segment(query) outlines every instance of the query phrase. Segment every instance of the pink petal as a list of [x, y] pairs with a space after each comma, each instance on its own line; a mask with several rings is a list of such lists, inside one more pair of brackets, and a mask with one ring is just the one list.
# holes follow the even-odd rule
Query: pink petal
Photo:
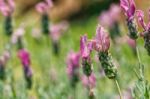
[[144, 12], [141, 10], [137, 10], [136, 12], [138, 19], [138, 20], [140, 24], [144, 29], [145, 31], [146, 29], [146, 25], [144, 21]]

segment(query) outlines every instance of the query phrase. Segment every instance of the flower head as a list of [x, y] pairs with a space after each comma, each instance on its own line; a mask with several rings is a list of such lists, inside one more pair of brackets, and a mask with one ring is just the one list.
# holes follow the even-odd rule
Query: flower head
[[67, 59], [67, 72], [70, 78], [72, 78], [75, 73], [77, 73], [76, 69], [78, 69], [80, 65], [79, 64], [80, 58], [80, 54], [78, 53], [76, 53], [72, 51], [68, 54]]
[[135, 12], [135, 7], [136, 9], [134, 0], [120, 0], [120, 5], [128, 19], [128, 20], [132, 20], [134, 16]]
[[19, 38], [22, 38], [25, 32], [24, 27], [23, 28], [22, 26], [18, 28], [13, 34], [11, 40], [13, 44], [16, 44], [18, 42]]
[[64, 32], [65, 31], [67, 30], [69, 26], [68, 22], [64, 21], [61, 22], [57, 24], [52, 24], [50, 27], [50, 35], [53, 41], [58, 41], [60, 37]]
[[15, 5], [14, 0], [7, 0], [7, 2], [6, 2], [3, 0], [1, 0], [0, 3], [0, 9], [1, 13], [5, 16], [10, 16], [13, 12], [15, 8]]
[[[147, 25], [145, 24], [144, 19], [144, 12], [142, 10], [138, 10], [137, 9], [136, 14], [138, 18], [138, 21], [142, 27], [145, 31], [149, 31], [150, 29], [150, 20], [149, 23]], [[150, 9], [149, 11], [149, 17], [150, 15]]]
[[100, 24], [104, 26], [105, 27], [109, 28], [113, 27], [114, 24], [119, 20], [120, 14], [120, 7], [118, 5], [114, 4], [113, 3], [108, 11], [106, 11], [102, 12], [99, 17]]
[[126, 38], [128, 39], [126, 39], [129, 46], [134, 49], [136, 48], [136, 41], [128, 37]]
[[94, 40], [92, 41], [93, 43], [93, 47], [96, 51], [101, 52], [107, 52], [109, 49], [110, 45], [110, 41], [108, 33], [105, 31], [103, 27], [99, 26], [98, 25], [96, 32], [96, 36]]
[[94, 73], [91, 73], [91, 76], [90, 74], [89, 78], [85, 75], [82, 76], [81, 81], [82, 79], [82, 83], [86, 88], [90, 87], [92, 90], [96, 85], [96, 79]]
[[42, 2], [41, 2], [36, 5], [36, 10], [40, 13], [45, 14], [43, 13], [47, 13], [48, 9], [50, 9], [53, 5], [52, 0], [46, 0]]
[[24, 67], [25, 66], [29, 66], [30, 64], [30, 56], [27, 50], [23, 49], [20, 49], [18, 53], [18, 57], [19, 57]]
[[84, 59], [88, 59], [90, 56], [90, 54], [92, 50], [92, 42], [87, 42], [87, 36], [85, 35], [81, 37], [80, 42], [80, 47], [81, 57]]

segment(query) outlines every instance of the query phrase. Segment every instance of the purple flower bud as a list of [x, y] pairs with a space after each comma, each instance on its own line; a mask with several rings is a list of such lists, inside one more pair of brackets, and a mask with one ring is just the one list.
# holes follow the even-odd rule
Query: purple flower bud
[[20, 49], [18, 53], [18, 57], [19, 57], [24, 67], [25, 66], [29, 66], [30, 64], [30, 56], [27, 50], [23, 49]]
[[120, 5], [124, 12], [127, 17], [128, 20], [132, 20], [134, 16], [135, 12], [135, 7], [136, 9], [134, 0], [120, 0]]
[[81, 37], [80, 42], [80, 53], [82, 60], [83, 71], [86, 76], [90, 76], [92, 72], [92, 67], [90, 55], [92, 51], [92, 42], [87, 42], [87, 36], [85, 35]]
[[30, 56], [27, 50], [23, 49], [20, 49], [18, 53], [18, 57], [19, 57], [21, 61], [23, 66], [24, 74], [27, 84], [27, 88], [31, 88], [32, 86], [32, 73], [33, 75], [32, 70], [30, 66]]
[[93, 45], [93, 47], [96, 51], [101, 52], [107, 52], [109, 49], [110, 45], [110, 41], [108, 33], [105, 31], [103, 27], [99, 26], [98, 25], [96, 32], [96, 36], [94, 40], [92, 41]]
[[82, 76], [81, 81], [82, 79], [82, 84], [87, 88], [91, 87], [89, 88], [92, 89], [96, 86], [96, 78], [94, 74], [95, 73], [90, 73], [92, 74], [88, 77], [85, 75]]
[[87, 36], [85, 35], [81, 37], [80, 40], [80, 52], [82, 59], [89, 59], [90, 57], [90, 56], [92, 49], [92, 42], [87, 42]]

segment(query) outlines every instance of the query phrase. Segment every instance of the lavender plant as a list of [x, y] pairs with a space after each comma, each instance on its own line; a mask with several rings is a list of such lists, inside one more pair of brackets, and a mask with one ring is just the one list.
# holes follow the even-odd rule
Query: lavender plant
[[80, 63], [79, 65], [80, 58], [80, 54], [78, 52], [76, 53], [72, 51], [68, 54], [67, 59], [67, 73], [70, 81], [71, 87], [72, 88], [74, 92], [74, 97], [73, 95], [74, 99], [77, 99], [75, 98], [76, 96], [76, 87], [80, 77], [79, 78], [80, 74], [79, 76], [79, 71]]
[[116, 80], [115, 81], [115, 82], [117, 86], [120, 96], [121, 99], [122, 99], [121, 91], [119, 85], [117, 81], [117, 70], [115, 64], [113, 63], [111, 54], [109, 53], [110, 43], [110, 42], [108, 34], [104, 28], [99, 25], [97, 28], [96, 33], [96, 37], [92, 40], [93, 46], [93, 47], [98, 53], [99, 60], [101, 64], [101, 65], [103, 68], [106, 76], [110, 79]]
[[58, 55], [60, 51], [60, 38], [64, 33], [65, 31], [66, 33], [67, 28], [68, 30], [69, 25], [67, 21], [63, 21], [61, 22], [56, 24], [52, 24], [50, 27], [50, 37], [52, 41], [52, 46], [53, 44], [52, 49], [53, 47], [53, 53], [56, 55]]
[[[138, 69], [139, 75], [135, 69], [135, 72], [138, 78], [138, 80], [135, 85], [136, 85], [133, 91], [134, 92], [134, 96], [132, 97], [139, 99], [148, 99], [149, 97], [149, 89], [150, 91], [149, 86], [147, 80], [145, 80], [144, 73], [144, 66], [142, 62], [141, 61], [140, 55], [139, 54], [139, 50], [137, 46], [136, 45], [136, 50], [139, 66], [139, 71]], [[133, 22], [133, 21], [135, 18], [135, 13], [136, 9], [134, 0], [120, 0], [120, 4], [124, 12], [127, 17], [128, 23], [127, 25], [129, 30], [129, 34], [130, 34], [129, 36], [136, 41], [138, 37], [138, 32], [136, 24], [136, 21]], [[141, 10], [137, 10], [137, 14], [138, 20], [141, 25], [144, 29], [144, 32], [142, 34], [144, 38], [145, 43], [145, 47], [148, 52], [149, 52], [149, 40], [148, 42], [149, 36], [148, 34], [149, 28], [148, 24], [147, 26], [146, 26], [143, 19], [144, 15], [142, 11]]]
[[53, 5], [52, 1], [50, 0], [46, 0], [42, 2], [41, 2], [36, 5], [36, 10], [42, 15], [41, 18], [41, 25], [43, 33], [48, 34], [49, 34], [49, 24], [48, 11]]
[[[92, 67], [93, 69], [90, 55], [92, 51], [92, 42], [88, 42], [87, 40], [87, 36], [85, 35], [81, 37], [80, 42], [80, 50], [82, 61], [82, 66], [84, 75], [87, 77], [89, 83], [90, 81], [90, 78], [92, 74]], [[89, 89], [89, 99], [93, 99], [94, 98], [94, 94], [92, 90], [92, 87], [90, 86], [90, 82], [88, 88], [89, 86], [88, 91]]]
[[6, 0], [1, 0], [0, 3], [0, 10], [3, 15], [4, 16], [5, 16], [4, 28], [6, 35], [10, 36], [13, 32], [12, 19], [12, 15], [14, 11], [15, 7], [15, 5], [14, 0], [8, 0], [4, 1]]
[[32, 70], [30, 66], [31, 64], [30, 59], [30, 55], [26, 49], [20, 49], [18, 52], [18, 56], [21, 61], [23, 67], [25, 79], [27, 83], [27, 88], [29, 88], [29, 90], [32, 86], [32, 74], [33, 76]]

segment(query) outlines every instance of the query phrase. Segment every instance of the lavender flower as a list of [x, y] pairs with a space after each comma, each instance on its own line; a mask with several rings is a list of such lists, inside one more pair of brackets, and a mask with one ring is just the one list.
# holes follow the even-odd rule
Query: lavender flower
[[124, 12], [127, 18], [127, 24], [129, 32], [129, 34], [130, 38], [135, 39], [139, 38], [138, 37], [137, 25], [136, 24], [134, 19], [135, 17], [135, 9], [136, 9], [134, 0], [120, 0], [120, 5]]
[[110, 46], [110, 42], [108, 34], [104, 29], [103, 27], [99, 26], [98, 25], [96, 32], [96, 36], [94, 40], [92, 41], [93, 43], [93, 47], [98, 53], [99, 59], [104, 70], [107, 77], [111, 79], [115, 79], [117, 75], [117, 72], [116, 67], [112, 62], [112, 58], [108, 51]]
[[52, 8], [53, 6], [52, 0], [46, 0], [42, 2], [41, 2], [36, 5], [36, 9], [39, 13], [44, 14], [48, 13], [48, 9]]
[[92, 72], [92, 68], [90, 55], [92, 50], [92, 42], [87, 42], [87, 36], [85, 35], [81, 37], [80, 42], [80, 52], [82, 60], [83, 71], [86, 76], [90, 76]]
[[0, 11], [3, 15], [4, 16], [6, 17], [11, 16], [14, 10], [15, 6], [14, 0], [7, 0], [7, 4], [5, 1], [6, 0], [1, 0], [0, 3]]
[[58, 54], [59, 52], [60, 47], [59, 44], [59, 40], [60, 38], [67, 29], [68, 29], [69, 25], [67, 21], [63, 21], [61, 22], [56, 24], [52, 24], [50, 27], [50, 36], [52, 40], [53, 50], [55, 54]]
[[27, 87], [30, 88], [31, 88], [32, 84], [32, 71], [30, 65], [31, 64], [30, 61], [30, 56], [27, 50], [23, 49], [20, 49], [18, 53], [18, 56], [22, 63], [24, 71], [25, 78], [27, 82]]
[[6, 64], [10, 58], [10, 53], [7, 49], [0, 57], [0, 79], [5, 79], [5, 68]]
[[24, 48], [23, 47], [22, 42], [22, 38], [25, 33], [24, 27], [22, 26], [19, 27], [19, 28], [15, 30], [12, 36], [11, 40], [12, 44], [17, 44], [18, 45], [18, 49]]
[[53, 5], [52, 0], [46, 0], [42, 2], [41, 2], [36, 5], [36, 10], [40, 13], [42, 14], [41, 23], [43, 33], [48, 34], [49, 32], [49, 21], [48, 14], [48, 10], [52, 8]]
[[[144, 31], [141, 33], [141, 36], [143, 36], [145, 44], [144, 46], [150, 56], [150, 20], [147, 25], [144, 21], [144, 14], [142, 10], [137, 10], [137, 14], [138, 20]], [[150, 15], [150, 9], [149, 11], [149, 17]]]
[[0, 11], [5, 17], [5, 19], [4, 28], [7, 35], [11, 35], [13, 31], [12, 24], [12, 18], [11, 18], [15, 8], [15, 4], [13, 0], [7, 0], [7, 4], [5, 0], [1, 0], [0, 3]]
[[120, 11], [121, 13], [120, 7], [116, 4], [112, 4], [109, 10], [107, 11], [102, 12], [99, 17], [100, 24], [108, 28], [112, 28], [115, 23], [119, 21], [120, 17]]
[[110, 35], [113, 41], [115, 41], [115, 38], [120, 36], [120, 32], [118, 23], [119, 23], [121, 11], [120, 6], [116, 4], [112, 4], [110, 8], [109, 9], [109, 10], [102, 12], [99, 17], [100, 24], [106, 28], [108, 28], [110, 32]]
[[67, 73], [69, 78], [71, 82], [72, 87], [75, 87], [77, 82], [78, 82], [79, 78], [79, 69], [80, 65], [79, 64], [80, 59], [80, 55], [81, 54], [77, 53], [71, 51], [68, 55], [67, 60]]
[[50, 35], [53, 41], [58, 41], [61, 35], [68, 29], [69, 25], [70, 24], [66, 21], [62, 21], [62, 22], [56, 24], [52, 24], [49, 28], [50, 28]]

